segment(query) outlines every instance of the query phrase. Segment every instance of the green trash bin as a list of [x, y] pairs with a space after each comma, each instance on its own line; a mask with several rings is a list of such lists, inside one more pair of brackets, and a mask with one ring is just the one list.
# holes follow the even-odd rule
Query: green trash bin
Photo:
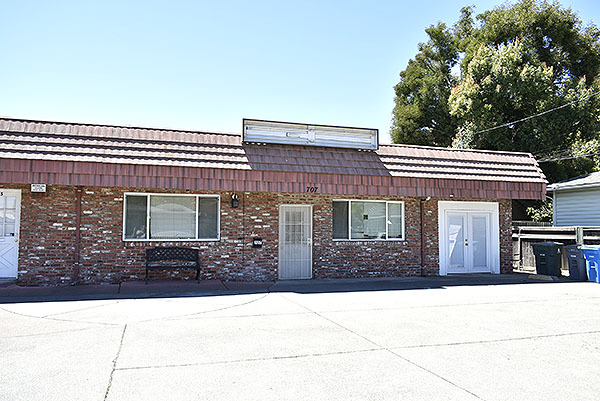
[[561, 248], [562, 244], [554, 242], [543, 242], [539, 243], [532, 244], [536, 262], [536, 272], [541, 275], [560, 276], [560, 272], [562, 264]]

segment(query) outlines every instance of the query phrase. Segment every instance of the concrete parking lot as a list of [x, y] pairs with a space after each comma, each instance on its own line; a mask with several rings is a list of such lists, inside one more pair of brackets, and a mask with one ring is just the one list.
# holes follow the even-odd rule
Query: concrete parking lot
[[597, 400], [600, 393], [600, 284], [544, 281], [509, 275], [480, 277], [310, 281], [249, 284], [219, 283], [160, 283], [54, 289], [21, 289], [11, 285], [0, 289], [0, 400], [443, 400]]

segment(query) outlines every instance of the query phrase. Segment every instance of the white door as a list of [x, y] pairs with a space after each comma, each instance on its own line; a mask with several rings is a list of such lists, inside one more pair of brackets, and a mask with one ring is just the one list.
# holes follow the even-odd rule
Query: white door
[[446, 226], [446, 247], [447, 273], [469, 273], [492, 272], [491, 233], [491, 213], [483, 212], [447, 211], [445, 216]]
[[19, 229], [20, 203], [21, 195], [20, 190], [8, 190], [0, 189], [0, 278], [17, 278], [17, 270], [19, 239]]
[[281, 205], [279, 212], [279, 279], [307, 279], [312, 278], [312, 206], [308, 205]]
[[447, 269], [449, 273], [467, 272], [467, 248], [466, 244], [468, 240], [466, 232], [466, 225], [467, 217], [465, 212], [448, 212], [446, 216], [448, 260]]

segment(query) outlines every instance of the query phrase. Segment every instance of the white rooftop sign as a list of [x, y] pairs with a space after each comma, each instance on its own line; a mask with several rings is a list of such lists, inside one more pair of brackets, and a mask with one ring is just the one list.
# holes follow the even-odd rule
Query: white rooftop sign
[[373, 129], [331, 126], [281, 122], [247, 119], [243, 119], [243, 141], [257, 143], [268, 143], [302, 145], [374, 150], [378, 149], [378, 129]]

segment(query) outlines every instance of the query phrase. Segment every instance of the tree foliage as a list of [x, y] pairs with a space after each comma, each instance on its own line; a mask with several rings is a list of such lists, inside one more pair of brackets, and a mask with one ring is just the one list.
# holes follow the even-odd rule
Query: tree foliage
[[554, 78], [558, 80], [576, 78], [586, 78], [586, 83], [590, 86], [600, 72], [600, 32], [594, 24], [584, 27], [578, 16], [570, 9], [561, 8], [560, 4], [545, 1], [523, 0], [513, 5], [506, 4], [484, 12], [476, 17], [478, 24], [473, 24], [472, 9], [464, 9], [457, 26], [472, 24], [470, 30], [457, 31], [457, 39], [465, 56], [462, 64], [466, 67], [482, 44], [497, 48], [514, 42], [518, 38], [525, 46], [533, 52], [540, 61], [553, 68]]
[[[600, 127], [596, 116], [600, 106], [596, 97], [590, 95], [599, 90], [597, 83], [587, 88], [584, 78], [568, 84], [556, 82], [554, 75], [554, 69], [537, 59], [536, 55], [518, 40], [508, 45], [497, 49], [482, 45], [467, 66], [466, 74], [458, 85], [453, 89], [449, 99], [450, 114], [457, 118], [459, 125], [458, 132], [453, 143], [454, 147], [506, 150], [524, 150], [537, 154], [548, 148], [557, 148], [567, 143], [574, 143], [579, 140], [589, 140], [593, 138]], [[524, 119], [551, 109], [555, 109], [568, 103], [572, 104], [547, 114], [505, 127], [485, 131], [489, 127], [495, 127], [511, 121]]]
[[533, 221], [542, 222], [551, 222], [553, 217], [553, 202], [549, 200], [540, 201], [534, 206], [527, 207], [527, 212]]
[[[427, 30], [429, 41], [419, 45], [419, 52], [400, 75], [400, 82], [395, 86], [396, 104], [393, 114], [392, 137], [395, 142], [429, 145], [465, 147], [530, 152], [536, 155], [551, 155], [557, 151], [598, 138], [600, 109], [600, 96], [593, 95], [600, 90], [600, 32], [594, 24], [585, 27], [573, 11], [545, 1], [523, 0], [515, 4], [507, 4], [474, 16], [473, 7], [463, 8], [458, 22], [449, 29], [442, 23]], [[542, 167], [551, 182], [589, 171], [593, 166], [591, 159], [572, 159], [567, 161], [543, 163]], [[556, 108], [553, 112], [494, 130], [489, 128], [526, 118]]]
[[407, 68], [400, 75], [400, 82], [395, 86], [396, 96], [396, 103], [393, 113], [393, 121], [392, 136], [395, 142], [415, 144], [431, 144], [441, 146], [449, 146], [457, 125], [448, 110], [448, 100], [452, 87], [458, 82], [452, 73], [452, 69], [458, 62], [458, 53], [453, 32], [442, 23], [436, 26], [429, 27], [426, 31], [430, 39], [426, 44], [419, 44], [419, 52], [415, 58], [409, 61]]

